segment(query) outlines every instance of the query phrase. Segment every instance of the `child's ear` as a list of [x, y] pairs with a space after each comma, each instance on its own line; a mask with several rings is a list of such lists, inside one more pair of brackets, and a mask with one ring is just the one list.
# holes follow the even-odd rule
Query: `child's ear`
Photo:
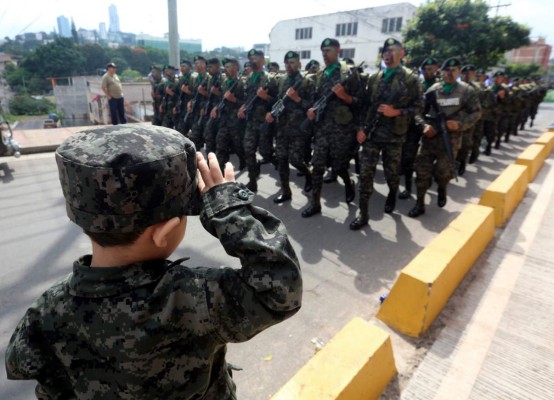
[[152, 235], [152, 238], [157, 247], [163, 248], [167, 246], [167, 238], [172, 231], [180, 225], [180, 217], [175, 217], [168, 220], [155, 225]]

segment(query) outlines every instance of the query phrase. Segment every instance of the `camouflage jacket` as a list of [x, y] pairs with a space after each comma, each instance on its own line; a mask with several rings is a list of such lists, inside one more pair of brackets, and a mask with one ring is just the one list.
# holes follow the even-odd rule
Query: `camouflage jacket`
[[337, 83], [342, 83], [345, 90], [352, 98], [352, 104], [347, 104], [336, 96], [331, 96], [324, 111], [320, 116], [320, 123], [338, 125], [344, 126], [353, 124], [358, 122], [358, 117], [361, 110], [365, 89], [356, 69], [351, 67], [341, 61], [338, 68], [330, 69], [334, 67], [329, 66], [317, 73], [315, 77], [314, 93], [311, 102], [315, 103], [320, 99], [328, 94]]
[[246, 341], [265, 329], [295, 314], [301, 306], [302, 282], [299, 264], [282, 222], [265, 210], [251, 205], [253, 194], [237, 183], [227, 183], [215, 187], [203, 195], [204, 207], [200, 217], [205, 229], [218, 238], [229, 255], [240, 258], [242, 269], [193, 267], [182, 266], [182, 261], [157, 260], [119, 267], [90, 268], [91, 256], [84, 256], [74, 263], [73, 272], [49, 289], [30, 307], [13, 334], [6, 352], [6, 368], [8, 379], [33, 379], [38, 381], [36, 392], [39, 399], [191, 399], [235, 400], [235, 388], [225, 359], [226, 343]]
[[[311, 95], [313, 91], [314, 82], [313, 81], [313, 76], [305, 76], [304, 78], [300, 72], [290, 77], [286, 74], [279, 76], [278, 93], [275, 103], [280, 99], [284, 98], [283, 104], [285, 108], [279, 116], [278, 125], [277, 125], [279, 129], [286, 129], [287, 125], [291, 124], [298, 128], [306, 117], [306, 112], [311, 105]], [[285, 96], [288, 89], [296, 85], [296, 92], [302, 100], [298, 103]]]
[[[275, 74], [264, 71], [261, 71], [257, 73], [251, 72], [245, 82], [244, 88], [245, 94], [245, 105], [251, 104], [251, 108], [250, 112], [247, 112], [247, 119], [262, 123], [265, 119], [266, 112], [270, 111], [272, 102], [277, 94], [277, 88]], [[257, 94], [258, 88], [263, 88], [267, 91], [270, 98], [268, 101], [261, 99]]]
[[[384, 74], [380, 71], [369, 78], [368, 89], [368, 102], [369, 106], [365, 118], [364, 126], [370, 126], [375, 118], [379, 118], [380, 122], [371, 134], [370, 140], [380, 143], [387, 142], [404, 142], [409, 124], [414, 115], [419, 112], [421, 108], [422, 87], [417, 75], [407, 68], [399, 66], [397, 71], [388, 82], [383, 78]], [[388, 104], [393, 106], [402, 113], [396, 117], [386, 117], [376, 112], [377, 108], [382, 104]]]
[[[472, 86], [464, 82], [458, 82], [455, 88], [448, 94], [446, 94], [441, 83], [437, 83], [430, 87], [426, 93], [433, 91], [437, 91], [437, 102], [444, 113], [447, 120], [454, 120], [460, 125], [459, 132], [463, 132], [472, 128], [481, 116], [481, 108], [477, 92]], [[425, 100], [424, 103], [423, 115], [416, 115], [416, 123], [422, 127], [426, 124], [431, 124], [435, 127], [437, 115], [434, 109]]]

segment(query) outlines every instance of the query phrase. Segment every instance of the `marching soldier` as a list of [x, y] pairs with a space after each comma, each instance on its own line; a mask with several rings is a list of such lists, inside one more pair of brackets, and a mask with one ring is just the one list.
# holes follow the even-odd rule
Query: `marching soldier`
[[[475, 137], [475, 133], [478, 128], [479, 120], [472, 127], [462, 133], [462, 144], [457, 156], [458, 166], [458, 175], [464, 175], [470, 152], [473, 146], [474, 141], [479, 140]], [[477, 69], [473, 64], [468, 64], [463, 66], [461, 70], [462, 76], [462, 81], [473, 87], [479, 98], [480, 89], [478, 85], [474, 82], [476, 77]]]
[[203, 130], [203, 126], [198, 124], [199, 121], [206, 102], [208, 98], [208, 89], [207, 89], [209, 77], [207, 70], [207, 63], [205, 58], [201, 56], [195, 56], [193, 60], [196, 76], [192, 83], [192, 96], [187, 105], [187, 113], [185, 116], [184, 124], [191, 124], [190, 138], [195, 144], [197, 151], [200, 151], [203, 147], [204, 143]]
[[163, 113], [162, 126], [170, 128], [175, 128], [174, 113], [174, 109], [177, 103], [178, 98], [178, 94], [176, 89], [175, 74], [175, 67], [167, 64], [164, 68], [164, 74], [165, 78], [164, 87], [164, 94], [162, 102], [162, 111]]
[[256, 152], [258, 148], [262, 157], [267, 160], [272, 159], [272, 144], [267, 137], [260, 136], [260, 126], [265, 120], [266, 113], [270, 108], [270, 104], [276, 93], [276, 88], [274, 83], [269, 74], [263, 70], [264, 62], [264, 54], [262, 50], [251, 49], [248, 53], [250, 65], [252, 71], [247, 78], [245, 89], [247, 94], [245, 103], [240, 108], [238, 112], [238, 117], [246, 121], [246, 125], [244, 139], [244, 150], [249, 179], [247, 186], [253, 192], [257, 192], [257, 181], [260, 171], [260, 166], [256, 158]]
[[382, 57], [387, 69], [369, 77], [368, 90], [369, 107], [365, 119], [364, 128], [357, 131], [357, 141], [361, 144], [359, 194], [359, 211], [357, 217], [350, 223], [350, 229], [357, 230], [368, 224], [369, 217], [368, 210], [370, 197], [373, 191], [373, 183], [377, 164], [382, 153], [385, 176], [389, 190], [384, 209], [385, 213], [392, 213], [395, 207], [399, 183], [399, 173], [402, 148], [408, 129], [409, 121], [421, 106], [421, 90], [418, 77], [413, 71], [400, 65], [404, 52], [401, 44], [397, 39], [390, 38], [385, 41], [382, 53]]
[[[340, 50], [340, 45], [338, 40], [326, 37], [320, 45], [326, 68], [316, 74], [315, 95], [314, 100], [324, 98], [330, 93], [334, 93], [328, 99], [323, 113], [312, 107], [307, 112], [307, 116], [310, 121], [315, 121], [318, 114], [319, 119], [315, 124], [312, 180], [313, 186], [308, 206], [302, 212], [302, 217], [307, 218], [322, 212], [320, 200], [324, 173], [328, 160], [330, 160], [332, 169], [343, 179], [345, 186], [345, 202], [350, 203], [355, 198], [355, 188], [348, 171], [348, 166], [356, 145], [355, 116], [363, 96], [363, 90], [358, 81], [350, 76], [350, 70], [347, 65], [338, 61]], [[354, 69], [353, 74], [359, 73]]]
[[493, 75], [494, 83], [492, 87], [493, 92], [497, 95], [497, 106], [495, 110], [496, 117], [495, 142], [495, 149], [499, 149], [501, 140], [503, 134], [507, 135], [507, 127], [509, 116], [508, 108], [511, 102], [509, 87], [505, 85], [506, 79], [505, 73], [502, 71], [498, 71]]
[[164, 91], [164, 79], [162, 76], [162, 70], [157, 66], [153, 65], [151, 68], [151, 95], [153, 103], [153, 113], [152, 125], [161, 126], [162, 124], [161, 104], [163, 99]]
[[310, 97], [313, 90], [313, 84], [310, 78], [304, 78], [300, 72], [301, 65], [299, 53], [292, 51], [286, 53], [284, 60], [286, 73], [279, 79], [278, 98], [282, 100], [283, 109], [278, 116], [277, 122], [271, 112], [266, 113], [266, 123], [271, 124], [276, 123], [276, 151], [279, 176], [281, 184], [281, 193], [272, 199], [276, 204], [291, 200], [292, 196], [289, 181], [290, 168], [289, 162], [301, 173], [305, 176], [304, 192], [309, 192], [312, 187], [312, 178], [311, 173], [304, 159], [304, 154], [308, 137], [301, 130], [300, 126], [305, 118], [306, 112], [310, 105]]
[[212, 110], [210, 116], [212, 124], [217, 126], [214, 128], [210, 128], [210, 122], [205, 129], [217, 129], [216, 142], [216, 156], [223, 171], [225, 163], [229, 161], [231, 149], [237, 154], [240, 163], [239, 170], [245, 169], [243, 141], [244, 133], [243, 126], [237, 114], [240, 107], [244, 102], [244, 81], [238, 76], [239, 68], [238, 61], [234, 58], [225, 58], [223, 61], [225, 72], [225, 79], [222, 80], [221, 87], [223, 98]]
[[[481, 113], [478, 96], [474, 89], [464, 82], [457, 82], [460, 72], [461, 62], [456, 58], [448, 58], [441, 67], [443, 81], [432, 86], [425, 92], [423, 115], [416, 115], [416, 121], [423, 129], [423, 135], [421, 145], [415, 162], [417, 195], [416, 205], [409, 212], [409, 216], [415, 218], [425, 213], [424, 199], [427, 191], [431, 185], [434, 177], [438, 185], [438, 207], [445, 207], [447, 200], [447, 184], [455, 175], [455, 159], [462, 140], [461, 134], [475, 124], [480, 117]], [[442, 114], [445, 118], [446, 132], [442, 130], [439, 123]]]
[[217, 130], [209, 130], [205, 129], [207, 120], [209, 119], [211, 110], [221, 99], [222, 94], [221, 89], [221, 82], [224, 78], [221, 73], [220, 62], [218, 58], [212, 58], [207, 61], [207, 65], [209, 77], [207, 87], [208, 97], [200, 113], [198, 124], [203, 135], [203, 140], [206, 145], [206, 153], [215, 152], [216, 150], [216, 138]]
[[[405, 190], [398, 195], [399, 199], [406, 199], [410, 198], [412, 192], [412, 188], [414, 168], [414, 164], [422, 134], [421, 127], [415, 123], [415, 119], [411, 117], [406, 139], [402, 147], [401, 166], [401, 171], [404, 175], [405, 186]], [[439, 68], [439, 63], [437, 59], [433, 57], [427, 57], [422, 63], [420, 67], [423, 76], [422, 85], [422, 92], [424, 92], [434, 84], [438, 82], [437, 72]]]
[[187, 60], [181, 60], [180, 67], [180, 72], [181, 72], [177, 86], [178, 100], [176, 107], [175, 113], [176, 129], [184, 135], [188, 137], [188, 133], [190, 129], [190, 124], [184, 124], [184, 117], [186, 114], [186, 106], [188, 102], [191, 99], [192, 91], [189, 87], [192, 81], [192, 63]]

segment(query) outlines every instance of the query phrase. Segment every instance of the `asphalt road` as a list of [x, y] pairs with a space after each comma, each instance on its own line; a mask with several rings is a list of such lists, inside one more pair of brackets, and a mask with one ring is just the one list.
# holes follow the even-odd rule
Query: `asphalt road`
[[[326, 184], [323, 190], [323, 214], [307, 219], [300, 218], [300, 212], [307, 202], [301, 191], [303, 180], [292, 173], [293, 202], [277, 206], [270, 199], [278, 191], [277, 174], [271, 165], [264, 165], [255, 204], [268, 209], [285, 221], [291, 240], [301, 262], [304, 280], [303, 308], [294, 317], [262, 333], [247, 343], [229, 345], [228, 361], [244, 370], [235, 372], [239, 398], [249, 400], [267, 399], [305, 364], [315, 352], [314, 337], [326, 342], [354, 316], [370, 319], [379, 305], [379, 295], [388, 291], [402, 268], [439, 232], [455, 218], [467, 203], [476, 203], [485, 188], [530, 143], [554, 120], [554, 103], [542, 105], [534, 128], [522, 132], [490, 157], [481, 156], [477, 164], [468, 166], [466, 174], [450, 186], [448, 203], [442, 210], [436, 206], [436, 188], [432, 188], [427, 197], [427, 214], [417, 219], [406, 217], [415, 200], [399, 200], [394, 214], [383, 214], [384, 201], [387, 191], [381, 167], [377, 175], [376, 191], [370, 202], [370, 227], [357, 232], [348, 230], [348, 223], [354, 218], [357, 206], [344, 204], [344, 188], [341, 183]], [[0, 351], [4, 355], [6, 346], [15, 327], [28, 306], [51, 284], [70, 272], [73, 260], [90, 251], [89, 241], [66, 216], [53, 153], [48, 153], [12, 158], [0, 158]], [[225, 254], [217, 240], [203, 230], [197, 218], [190, 217], [186, 237], [172, 258], [191, 257], [189, 264], [213, 266], [226, 265], [239, 267], [239, 262]], [[0, 399], [33, 399], [34, 383], [6, 381], [4, 362], [0, 364]], [[246, 174], [239, 174], [238, 181], [247, 182]]]

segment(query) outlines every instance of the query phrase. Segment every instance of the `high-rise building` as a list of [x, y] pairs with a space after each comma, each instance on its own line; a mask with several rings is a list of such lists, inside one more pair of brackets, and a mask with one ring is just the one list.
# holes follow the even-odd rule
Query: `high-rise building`
[[60, 36], [65, 37], [71, 37], [71, 30], [68, 18], [62, 15], [57, 17], [58, 33]]
[[105, 22], [101, 22], [99, 25], [99, 38], [103, 40], [107, 39], [106, 23]]
[[115, 33], [120, 31], [119, 19], [116, 6], [112, 4], [109, 8], [109, 32]]

